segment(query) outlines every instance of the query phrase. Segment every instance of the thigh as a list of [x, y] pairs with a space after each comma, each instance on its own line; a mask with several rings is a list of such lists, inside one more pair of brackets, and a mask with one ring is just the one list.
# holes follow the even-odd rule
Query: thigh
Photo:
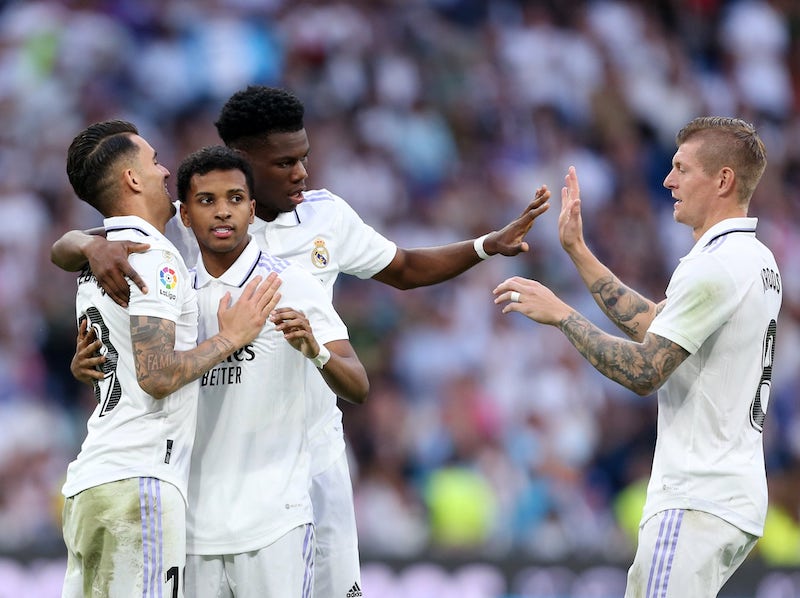
[[63, 593], [64, 597], [81, 596], [127, 597], [132, 595], [177, 598], [183, 597], [182, 576], [185, 559], [185, 504], [179, 491], [172, 485], [153, 478], [129, 478], [88, 489], [69, 499], [65, 503], [63, 524], [64, 538], [68, 551], [68, 564]]
[[741, 564], [754, 546], [757, 539], [716, 516], [701, 511], [673, 509], [659, 513], [646, 522], [640, 529], [639, 544], [634, 561], [628, 573], [628, 585], [625, 596], [680, 598], [688, 596], [699, 598], [715, 598], [720, 589]]
[[223, 556], [209, 555], [193, 555], [189, 554], [186, 558], [185, 591], [186, 596], [194, 598], [234, 598], [227, 578], [225, 560]]
[[361, 580], [357, 533], [351, 481], [345, 452], [339, 460], [326, 470], [312, 478], [311, 496], [313, 505], [317, 545], [316, 549], [314, 595], [319, 598], [328, 598], [336, 596], [361, 596]]
[[226, 577], [235, 598], [309, 598], [312, 594], [313, 586], [315, 541], [313, 525], [307, 524], [293, 529], [269, 546], [256, 551], [225, 556]]

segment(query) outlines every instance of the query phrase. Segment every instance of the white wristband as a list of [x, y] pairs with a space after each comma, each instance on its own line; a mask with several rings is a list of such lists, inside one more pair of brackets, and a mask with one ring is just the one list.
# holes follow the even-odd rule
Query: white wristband
[[473, 245], [475, 251], [481, 260], [488, 259], [490, 256], [485, 250], [483, 246], [484, 241], [488, 236], [490, 234], [486, 234], [475, 239]]
[[320, 344], [319, 354], [311, 360], [318, 369], [322, 369], [329, 360], [331, 356], [330, 352], [325, 345]]

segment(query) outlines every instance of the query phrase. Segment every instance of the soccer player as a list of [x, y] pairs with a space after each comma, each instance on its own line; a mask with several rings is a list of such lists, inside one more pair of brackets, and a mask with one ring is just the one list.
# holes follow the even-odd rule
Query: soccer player
[[230, 294], [221, 295], [215, 310], [220, 325], [198, 346], [197, 298], [181, 256], [164, 235], [164, 227], [175, 211], [165, 183], [170, 171], [158, 163], [154, 149], [141, 137], [133, 124], [118, 120], [95, 123], [74, 137], [67, 154], [67, 174], [76, 195], [103, 214], [105, 231], [109, 239], [147, 242], [149, 249], [130, 258], [152, 291], [146, 295], [133, 288], [127, 309], [118, 305], [102, 290], [90, 269], [84, 268], [77, 282], [76, 309], [80, 330], [92, 329], [103, 350], [102, 370], [93, 386], [98, 403], [88, 421], [86, 438], [76, 459], [69, 465], [64, 485], [63, 536], [69, 554], [62, 596], [182, 596], [181, 575], [185, 560], [187, 480], [194, 436], [198, 392], [197, 377], [257, 337], [277, 299], [276, 290], [280, 282], [276, 275], [259, 287], [262, 276], [251, 280], [234, 306], [229, 308]]
[[[524, 239], [536, 218], [547, 210], [550, 191], [543, 185], [521, 215], [501, 229], [475, 239], [430, 248], [402, 249], [366, 224], [344, 200], [327, 190], [306, 190], [309, 141], [304, 125], [304, 107], [297, 97], [285, 90], [262, 86], [250, 86], [234, 94], [222, 108], [216, 126], [223, 143], [241, 152], [253, 167], [255, 182], [256, 220], [249, 230], [263, 250], [296, 263], [318, 277], [331, 296], [339, 272], [379, 281], [402, 290], [439, 283], [455, 277], [494, 254], [514, 256], [529, 249]], [[309, 380], [308, 422], [312, 460], [312, 496], [317, 544], [315, 596], [325, 598], [361, 595], [360, 567], [351, 481], [346, 456], [341, 413], [336, 404], [336, 396], [318, 379]], [[52, 260], [70, 270], [89, 260], [108, 292], [122, 302], [126, 301], [128, 282], [141, 283], [126, 254], [137, 246], [107, 243], [104, 239], [73, 230], [53, 245]], [[196, 252], [193, 237], [172, 221], [170, 235], [187, 258]]]
[[250, 278], [278, 273], [282, 281], [280, 304], [257, 339], [201, 377], [197, 432], [190, 474], [186, 582], [186, 593], [197, 598], [277, 596], [303, 598], [311, 595], [315, 544], [310, 493], [310, 455], [306, 431], [306, 381], [320, 381], [342, 398], [358, 403], [365, 401], [369, 387], [366, 372], [348, 340], [347, 331], [323, 286], [305, 269], [262, 251], [247, 231], [254, 218], [254, 202], [251, 198], [252, 171], [242, 155], [224, 146], [203, 148], [185, 158], [177, 172], [181, 221], [194, 232], [200, 248], [196, 282], [200, 304], [200, 337], [214, 333], [216, 325], [211, 308], [226, 291], [236, 296]]
[[781, 278], [773, 254], [755, 237], [757, 219], [747, 217], [750, 200], [766, 166], [766, 148], [752, 125], [736, 118], [698, 117], [679, 130], [672, 168], [663, 182], [674, 198], [674, 220], [690, 227], [696, 244], [675, 269], [666, 291], [666, 299], [656, 304], [624, 285], [586, 246], [582, 232], [579, 185], [574, 167], [567, 173], [559, 222], [560, 240], [599, 306], [631, 340], [612, 336], [602, 331], [539, 283], [514, 276], [495, 287], [495, 303], [504, 303], [503, 313], [517, 311], [540, 323], [557, 326], [585, 358], [602, 374], [644, 397], [658, 390], [658, 417], [656, 446], [634, 561], [629, 569], [626, 596], [661, 596], [667, 598], [714, 597], [748, 555], [763, 532], [767, 508], [767, 488], [762, 439], [774, 359], [777, 320], [782, 298]]

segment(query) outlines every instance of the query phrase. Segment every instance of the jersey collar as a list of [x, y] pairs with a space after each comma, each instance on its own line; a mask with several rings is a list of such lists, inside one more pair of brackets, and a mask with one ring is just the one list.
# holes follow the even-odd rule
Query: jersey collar
[[202, 255], [199, 256], [198, 262], [196, 268], [196, 288], [201, 288], [209, 284], [213, 281], [219, 281], [228, 286], [237, 287], [242, 287], [246, 284], [259, 262], [261, 252], [255, 240], [251, 235], [250, 241], [242, 253], [227, 271], [226, 271], [218, 278], [211, 276], [207, 271], [203, 262]]
[[259, 230], [268, 228], [269, 226], [290, 227], [297, 226], [300, 222], [296, 209], [289, 212], [285, 212], [279, 213], [275, 219], [269, 222], [266, 221], [256, 216], [254, 223], [250, 228], [257, 227], [253, 230]]
[[723, 220], [717, 223], [704, 233], [694, 246], [689, 255], [700, 252], [708, 245], [720, 237], [732, 233], [739, 232], [755, 234], [758, 218], [753, 218], [743, 217], [741, 218], [731, 218]]
[[106, 218], [102, 221], [107, 234], [125, 230], [133, 230], [138, 232], [144, 236], [154, 237], [158, 239], [164, 239], [165, 237], [157, 228], [139, 216], [127, 215], [129, 216], [118, 216]]

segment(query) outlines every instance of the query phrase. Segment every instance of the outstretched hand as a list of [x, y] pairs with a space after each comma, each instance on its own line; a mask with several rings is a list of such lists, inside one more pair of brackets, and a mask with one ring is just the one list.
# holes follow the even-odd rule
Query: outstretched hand
[[529, 244], [523, 239], [530, 230], [535, 219], [544, 213], [549, 209], [549, 201], [551, 194], [547, 186], [542, 184], [536, 191], [535, 196], [518, 218], [514, 220], [498, 231], [489, 234], [484, 241], [484, 247], [488, 254], [499, 254], [507, 256], [514, 256], [529, 250]]
[[516, 311], [539, 323], [557, 326], [572, 312], [571, 308], [554, 294], [550, 289], [537, 281], [516, 276], [507, 279], [498, 285], [493, 291], [495, 304], [505, 304], [502, 309], [503, 314]]
[[559, 238], [562, 246], [566, 252], [570, 253], [584, 244], [581, 210], [580, 189], [575, 167], [571, 165], [565, 178], [565, 185], [561, 191], [561, 208], [558, 223]]
[[148, 250], [151, 245], [129, 241], [110, 241], [100, 236], [94, 236], [92, 241], [87, 245], [85, 252], [91, 269], [98, 283], [113, 300], [122, 307], [128, 306], [130, 295], [129, 278], [143, 293], [147, 293], [148, 289], [143, 280], [129, 262], [128, 257], [131, 253], [142, 253]]

